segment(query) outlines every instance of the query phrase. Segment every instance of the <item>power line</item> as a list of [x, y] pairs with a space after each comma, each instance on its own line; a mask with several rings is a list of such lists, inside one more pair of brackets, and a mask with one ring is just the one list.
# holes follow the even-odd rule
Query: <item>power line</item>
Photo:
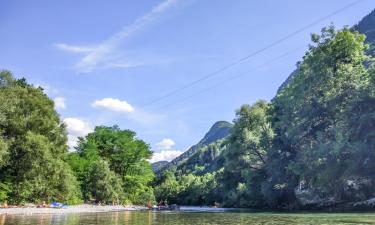
[[327, 19], [348, 9], [358, 4], [364, 0], [357, 0], [323, 17], [285, 36], [269, 44], [262, 48], [255, 51], [236, 61], [226, 65], [215, 71], [206, 75], [179, 88], [175, 89], [170, 92], [151, 101], [140, 107], [142, 108], [146, 107], [160, 101], [192, 86], [198, 83], [208, 79], [243, 62], [257, 55], [262, 52], [263, 52], [284, 41], [304, 31], [311, 27], [312, 27]]
[[193, 94], [186, 97], [182, 99], [163, 106], [157, 109], [163, 109], [173, 105], [181, 103], [191, 98], [201, 94], [219, 86], [239, 78], [249, 74], [250, 73], [262, 68], [263, 67], [281, 59], [282, 58], [295, 52], [307, 46], [304, 45], [299, 47], [285, 53], [269, 60], [249, 70], [243, 72], [239, 74], [228, 78], [218, 83]]

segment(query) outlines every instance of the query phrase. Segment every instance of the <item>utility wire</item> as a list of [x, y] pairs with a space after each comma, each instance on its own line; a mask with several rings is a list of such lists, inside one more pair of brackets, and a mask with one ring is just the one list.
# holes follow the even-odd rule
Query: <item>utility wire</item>
[[163, 109], [173, 105], [181, 103], [191, 98], [201, 94], [219, 86], [225, 84], [234, 80], [242, 77], [249, 74], [251, 72], [257, 71], [263, 67], [264, 67], [289, 55], [307, 46], [303, 45], [276, 57], [269, 60], [249, 70], [243, 72], [234, 76], [228, 78], [207, 88], [203, 89], [200, 91], [186, 97], [182, 99], [163, 106], [157, 109]]
[[319, 19], [281, 38], [260, 49], [257, 50], [240, 59], [236, 61], [226, 65], [215, 71], [206, 75], [179, 88], [175, 89], [170, 92], [151, 101], [140, 107], [144, 108], [155, 103], [160, 101], [192, 86], [198, 83], [208, 79], [239, 64], [240, 64], [248, 59], [253, 57], [257, 55], [262, 52], [263, 52], [284, 41], [304, 31], [311, 27], [312, 27], [327, 19], [348, 9], [358, 4], [364, 0], [357, 0]]

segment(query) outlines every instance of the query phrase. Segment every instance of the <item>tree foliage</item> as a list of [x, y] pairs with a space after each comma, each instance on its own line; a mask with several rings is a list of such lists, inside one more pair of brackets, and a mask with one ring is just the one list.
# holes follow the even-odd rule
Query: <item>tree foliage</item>
[[0, 74], [0, 98], [2, 102], [0, 109], [0, 189], [2, 201], [8, 198], [9, 202], [20, 203], [27, 201], [33, 202], [58, 200], [67, 202], [74, 201], [79, 198], [79, 192], [77, 189], [75, 178], [65, 160], [67, 152], [67, 147], [66, 143], [67, 139], [65, 128], [54, 108], [54, 103], [43, 92], [42, 88], [36, 88], [27, 83], [25, 79], [14, 79], [11, 73], [3, 70]]
[[85, 200], [94, 200], [104, 202], [118, 201], [138, 203], [146, 203], [153, 200], [153, 190], [149, 185], [154, 176], [149, 163], [147, 160], [151, 157], [151, 152], [148, 145], [141, 140], [137, 139], [134, 132], [129, 130], [122, 130], [117, 126], [109, 127], [99, 126], [95, 128], [94, 132], [90, 133], [85, 137], [80, 139], [75, 153], [71, 153], [69, 157], [69, 162], [80, 182]]
[[346, 28], [338, 32], [332, 27], [322, 29], [322, 35], [312, 35], [313, 44], [304, 57], [303, 62], [299, 64], [298, 72], [293, 79], [275, 98], [272, 103], [273, 107], [272, 115], [274, 128], [276, 135], [270, 154], [269, 172], [271, 177], [271, 181], [268, 187], [275, 204], [294, 201], [294, 189], [301, 181], [307, 186], [319, 190], [322, 194], [336, 196], [342, 193], [339, 183], [343, 183], [353, 173], [347, 173], [349, 167], [356, 167], [362, 163], [352, 161], [359, 152], [354, 149], [347, 133], [347, 126], [353, 119], [351, 110], [353, 103], [357, 101], [362, 89], [368, 85], [369, 79], [369, 73], [363, 64], [370, 58], [364, 54], [367, 47], [364, 43], [365, 36], [356, 32], [352, 32]]
[[267, 159], [267, 151], [270, 147], [273, 136], [273, 131], [269, 120], [268, 113], [269, 104], [264, 101], [257, 101], [253, 106], [243, 105], [236, 113], [237, 117], [234, 121], [234, 127], [231, 134], [228, 138], [228, 146], [224, 154], [225, 159], [224, 170], [222, 177], [222, 185], [225, 192], [228, 193], [224, 198], [224, 205], [235, 206], [250, 207], [256, 205], [260, 205], [263, 200], [260, 193], [261, 189], [260, 184], [265, 178], [265, 171], [264, 167]]
[[199, 193], [205, 193], [205, 197], [218, 193], [213, 199], [221, 201], [225, 206], [247, 207], [296, 208], [311, 205], [325, 205], [366, 200], [374, 197], [375, 176], [373, 172], [375, 163], [375, 70], [372, 64], [373, 58], [367, 54], [368, 47], [365, 43], [365, 36], [347, 28], [336, 30], [332, 27], [323, 28], [320, 35], [312, 34], [312, 43], [296, 70], [269, 104], [261, 100], [250, 106], [245, 104], [237, 111], [231, 135], [226, 140], [220, 158], [225, 159], [222, 165], [213, 172], [214, 176], [208, 175], [210, 181], [205, 181], [199, 154], [193, 155], [185, 161], [191, 163], [189, 167], [185, 166], [167, 174], [164, 181], [158, 183], [157, 193], [168, 193], [167, 198], [188, 204], [207, 203]]

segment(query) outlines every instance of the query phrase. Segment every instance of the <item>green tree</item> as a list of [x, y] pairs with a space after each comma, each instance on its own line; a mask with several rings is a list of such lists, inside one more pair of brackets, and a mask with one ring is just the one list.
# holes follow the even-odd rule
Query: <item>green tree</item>
[[177, 180], [175, 175], [174, 172], [169, 170], [170, 171], [165, 171], [163, 175], [163, 180], [160, 184], [155, 187], [155, 196], [157, 200], [163, 200], [167, 199], [169, 203], [170, 202], [178, 203], [178, 195], [181, 190], [181, 188], [178, 181]]
[[302, 180], [308, 187], [313, 187], [326, 195], [334, 196], [341, 191], [342, 185], [338, 185], [343, 179], [348, 163], [348, 146], [345, 147], [345, 135], [342, 131], [346, 123], [345, 114], [357, 97], [360, 91], [368, 82], [368, 72], [364, 65], [365, 61], [369, 59], [365, 54], [367, 47], [364, 43], [364, 35], [351, 31], [347, 28], [337, 31], [332, 27], [322, 29], [322, 35], [312, 35], [313, 44], [298, 66], [298, 70], [287, 86], [282, 89], [272, 101], [272, 118], [275, 135], [272, 149], [269, 153], [268, 159], [268, 171], [271, 177], [265, 190], [271, 205], [279, 205], [295, 202], [294, 189]]
[[0, 99], [4, 100], [0, 108], [0, 158], [1, 162], [0, 169], [0, 181], [4, 196], [5, 194], [12, 203], [19, 203], [27, 201], [33, 202], [58, 200], [59, 201], [74, 201], [79, 198], [79, 192], [77, 188], [75, 179], [65, 159], [67, 152], [67, 137], [65, 128], [54, 108], [54, 103], [43, 92], [42, 88], [36, 88], [27, 83], [25, 79], [14, 79], [11, 73], [3, 70], [0, 74]]
[[228, 146], [224, 153], [225, 161], [221, 184], [227, 194], [224, 198], [224, 205], [248, 207], [259, 206], [263, 204], [261, 192], [261, 183], [265, 178], [265, 172], [264, 168], [267, 158], [267, 151], [271, 146], [273, 135], [268, 113], [269, 105], [267, 102], [261, 100], [250, 106], [245, 104], [237, 111], [232, 132], [228, 139]]
[[85, 178], [85, 197], [89, 199], [93, 198], [94, 199], [103, 203], [119, 202], [122, 197], [122, 193], [123, 195], [121, 178], [117, 174], [110, 170], [109, 165], [106, 161], [102, 160], [97, 160], [90, 165], [87, 172], [87, 176]]
[[87, 182], [87, 173], [94, 164], [101, 160], [108, 162], [109, 169], [121, 179], [121, 183], [122, 191], [120, 195], [121, 200], [130, 201], [134, 203], [144, 203], [148, 199], [153, 199], [145, 196], [152, 196], [153, 192], [150, 183], [154, 177], [150, 163], [146, 160], [151, 157], [152, 153], [148, 145], [143, 141], [136, 138], [136, 134], [132, 131], [128, 130], [122, 130], [117, 126], [110, 127], [102, 126], [97, 126], [94, 131], [83, 138], [79, 138], [79, 143], [76, 148], [77, 152], [70, 155], [69, 160], [70, 164], [74, 170], [78, 179], [81, 183], [82, 190], [87, 199], [87, 190], [93, 190]]

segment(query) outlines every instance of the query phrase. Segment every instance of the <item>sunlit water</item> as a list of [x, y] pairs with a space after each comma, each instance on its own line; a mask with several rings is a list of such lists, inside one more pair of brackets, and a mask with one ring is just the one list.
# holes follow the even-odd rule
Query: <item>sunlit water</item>
[[0, 225], [45, 225], [49, 224], [54, 225], [97, 225], [101, 224], [110, 225], [148, 225], [152, 224], [165, 225], [169, 224], [178, 225], [190, 225], [239, 224], [259, 224], [266, 225], [270, 224], [274, 225], [283, 224], [309, 224], [313, 225], [322, 224], [375, 224], [375, 213], [361, 213], [357, 214], [353, 213], [331, 213], [333, 214], [323, 213], [257, 213], [234, 211], [218, 211], [214, 212], [206, 211], [197, 211], [163, 212], [141, 211], [127, 211], [123, 212], [95, 213], [76, 214], [74, 213], [68, 214], [56, 214], [48, 215], [44, 214], [36, 215], [0, 215]]

